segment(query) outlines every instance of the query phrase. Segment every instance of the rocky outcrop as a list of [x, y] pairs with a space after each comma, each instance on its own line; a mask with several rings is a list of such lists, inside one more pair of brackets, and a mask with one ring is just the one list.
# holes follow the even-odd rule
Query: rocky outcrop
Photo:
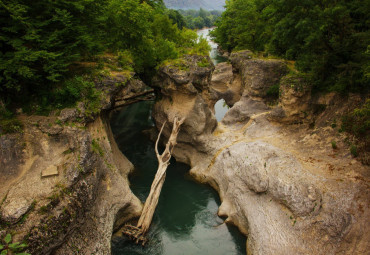
[[[178, 142], [185, 144], [197, 144], [196, 148], [200, 151], [206, 151], [206, 143], [207, 135], [211, 134], [217, 125], [217, 121], [210, 109], [212, 109], [217, 98], [209, 88], [209, 84], [211, 80], [211, 75], [214, 67], [209, 57], [195, 56], [185, 56], [183, 60], [185, 67], [170, 65], [160, 67], [157, 74], [154, 78], [154, 86], [160, 89], [161, 95], [161, 99], [155, 105], [153, 111], [153, 115], [157, 125], [161, 125], [166, 121], [172, 122], [175, 116], [186, 116], [186, 119], [182, 126], [183, 131], [178, 137]], [[167, 124], [163, 132], [167, 138], [171, 132], [171, 128]], [[207, 63], [206, 66], [198, 66], [203, 62]]]
[[267, 96], [267, 92], [269, 88], [275, 85], [279, 84], [281, 78], [286, 74], [288, 70], [285, 62], [281, 60], [273, 59], [262, 59], [254, 58], [252, 52], [248, 51], [243, 51], [241, 52], [232, 53], [230, 59], [231, 59], [231, 63], [236, 72], [240, 74], [242, 78], [242, 82], [244, 90], [243, 95], [246, 96], [258, 97], [263, 98]]
[[280, 82], [279, 106], [274, 109], [271, 113], [270, 118], [280, 122], [293, 123], [301, 121], [307, 118], [312, 108], [311, 95], [311, 85], [304, 76], [300, 76], [297, 74], [295, 75], [288, 75], [282, 78]]
[[[297, 78], [282, 78], [286, 72], [286, 67], [281, 61], [254, 60], [248, 51], [232, 55], [233, 70], [240, 72], [242, 83], [245, 88], [240, 100], [231, 108], [220, 123], [215, 122], [211, 108], [210, 100], [207, 96], [212, 95], [206, 85], [202, 86], [207, 92], [191, 89], [192, 79], [187, 79], [187, 83], [182, 83], [180, 76], [192, 77], [193, 74], [179, 71], [168, 72], [165, 66], [158, 70], [158, 77], [164, 78], [162, 84], [157, 77], [156, 86], [163, 92], [163, 98], [156, 103], [153, 114], [158, 129], [166, 121], [171, 122], [174, 116], [185, 118], [174, 153], [176, 159], [191, 166], [190, 172], [194, 178], [213, 187], [218, 191], [222, 202], [218, 213], [226, 218], [226, 222], [234, 223], [248, 237], [247, 246], [247, 254], [364, 254], [369, 246], [369, 239], [365, 233], [370, 230], [367, 221], [369, 214], [369, 198], [367, 188], [366, 169], [355, 162], [348, 155], [334, 162], [333, 157], [327, 156], [332, 149], [318, 142], [319, 132], [306, 135], [307, 130], [296, 130], [289, 126], [285, 126], [270, 122], [271, 110], [264, 102], [267, 88], [279, 82], [284, 90], [281, 102], [281, 108], [287, 115], [295, 117], [303, 112], [309, 99], [309, 87], [296, 87], [291, 84], [304, 84]], [[333, 169], [340, 169], [344, 164], [346, 167], [345, 172], [333, 172]], [[304, 102], [302, 108], [293, 107], [300, 101]], [[168, 90], [169, 84], [171, 88], [182, 87], [178, 90]], [[204, 70], [207, 77], [212, 70]], [[224, 80], [231, 80], [229, 73]], [[169, 131], [163, 134], [168, 137]], [[215, 95], [222, 96], [222, 92]]]
[[218, 98], [224, 99], [228, 106], [232, 106], [239, 101], [242, 94], [242, 84], [241, 80], [240, 75], [233, 73], [231, 64], [224, 62], [217, 64], [213, 73], [211, 82], [210, 86], [212, 90], [216, 92]]
[[101, 92], [100, 105], [97, 111], [87, 113], [85, 102], [79, 104], [77, 108], [64, 109], [59, 116], [44, 117], [40, 116], [25, 116], [21, 117], [25, 127], [23, 133], [16, 135], [5, 135], [1, 137], [0, 197], [2, 201], [0, 208], [0, 223], [3, 229], [0, 235], [11, 232], [18, 233], [13, 237], [17, 240], [25, 240], [28, 244], [28, 252], [32, 254], [76, 254], [76, 252], [84, 254], [110, 254], [110, 248], [112, 233], [115, 223], [123, 223], [131, 218], [139, 216], [141, 209], [141, 202], [131, 193], [127, 177], [134, 167], [120, 151], [115, 142], [108, 123], [108, 111], [114, 104], [114, 98], [123, 89], [130, 89], [135, 82], [129, 80], [123, 75], [115, 75], [96, 81], [96, 88]]

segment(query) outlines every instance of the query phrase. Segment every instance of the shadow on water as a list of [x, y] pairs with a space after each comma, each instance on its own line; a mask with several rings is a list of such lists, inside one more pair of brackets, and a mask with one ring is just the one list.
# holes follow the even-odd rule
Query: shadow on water
[[[189, 166], [172, 160], [167, 172], [167, 176], [161, 194], [156, 212], [148, 235], [150, 240], [144, 248], [134, 244], [125, 238], [114, 238], [112, 242], [112, 254], [117, 255], [129, 254], [127, 255], [146, 254], [155, 255], [164, 254], [169, 255], [184, 254], [188, 255], [217, 254], [245, 254], [245, 237], [241, 235], [235, 227], [223, 225], [223, 220], [217, 216], [217, 210], [220, 203], [217, 193], [208, 186], [196, 183], [188, 176]], [[117, 143], [122, 151], [136, 167], [134, 174], [130, 177], [131, 189], [143, 202], [149, 193], [150, 187], [157, 169], [157, 161], [154, 150], [154, 144], [141, 132], [152, 127], [151, 112], [152, 102], [140, 102], [125, 108], [112, 116], [111, 124]]]

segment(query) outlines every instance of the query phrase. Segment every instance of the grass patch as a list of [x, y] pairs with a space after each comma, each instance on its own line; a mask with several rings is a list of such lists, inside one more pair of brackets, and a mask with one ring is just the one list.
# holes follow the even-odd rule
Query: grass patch
[[351, 153], [353, 157], [358, 157], [358, 150], [357, 146], [353, 145], [351, 145], [350, 150]]
[[331, 145], [334, 150], [338, 148], [336, 142], [337, 141], [331, 141]]
[[189, 71], [189, 66], [185, 60], [183, 59], [169, 59], [171, 60], [166, 60], [162, 62], [161, 67], [167, 66], [176, 68], [176, 69], [184, 71]]
[[197, 62], [197, 66], [200, 67], [210, 67], [210, 64], [207, 58], [203, 58], [201, 61]]
[[93, 139], [91, 144], [91, 148], [93, 152], [101, 156], [102, 158], [104, 155], [104, 151], [100, 146], [98, 142], [94, 139]]

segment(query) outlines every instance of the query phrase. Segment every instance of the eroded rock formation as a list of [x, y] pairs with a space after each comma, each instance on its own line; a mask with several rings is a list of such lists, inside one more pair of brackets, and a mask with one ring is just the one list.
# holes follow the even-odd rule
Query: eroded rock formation
[[[279, 122], [293, 122], [308, 117], [301, 113], [307, 110], [309, 88], [291, 86], [293, 78], [285, 77], [287, 70], [285, 63], [277, 60], [254, 59], [249, 51], [232, 54], [231, 59], [235, 73], [230, 77], [230, 68], [223, 67], [228, 73], [221, 79], [214, 79], [210, 84], [213, 68], [196, 66], [192, 60], [185, 71], [172, 66], [163, 67], [158, 70], [156, 85], [161, 90], [163, 97], [155, 104], [153, 115], [158, 129], [166, 121], [171, 121], [175, 115], [187, 118], [178, 137], [178, 144], [174, 151], [174, 158], [191, 166], [191, 173], [198, 181], [209, 184], [219, 192], [222, 202], [218, 213], [237, 226], [248, 237], [247, 246], [248, 254], [365, 254], [369, 245], [368, 231], [369, 203], [367, 168], [343, 152], [336, 152], [339, 158], [335, 157], [329, 142], [319, 143], [320, 139], [330, 140], [333, 133], [326, 128], [309, 130], [308, 125], [299, 127], [283, 125]], [[241, 77], [240, 99], [229, 111], [220, 124], [214, 119], [212, 102], [225, 95], [236, 74]], [[272, 108], [265, 104], [266, 90], [277, 83], [282, 84], [283, 93], [279, 106], [282, 113], [280, 120]], [[201, 88], [196, 89], [198, 79], [203, 81]], [[216, 98], [209, 97], [212, 93], [215, 89]], [[163, 134], [168, 137], [171, 130], [167, 130]], [[222, 80], [226, 81], [221, 91]], [[294, 85], [300, 82], [295, 79]]]
[[117, 74], [96, 81], [96, 87], [101, 93], [100, 107], [92, 112], [86, 104], [80, 103], [77, 108], [63, 109], [59, 116], [44, 117], [40, 116], [25, 116], [21, 117], [25, 127], [21, 134], [13, 135], [5, 135], [0, 138], [1, 149], [0, 154], [0, 197], [2, 201], [0, 207], [1, 230], [0, 235], [11, 232], [16, 233], [15, 240], [26, 240], [28, 244], [28, 252], [32, 254], [110, 254], [110, 247], [113, 228], [140, 214], [142, 207], [141, 202], [131, 193], [127, 177], [133, 166], [117, 147], [109, 126], [108, 111], [114, 104], [114, 99], [123, 89], [126, 93], [143, 90], [143, 84], [134, 80], [129, 81], [126, 75]]

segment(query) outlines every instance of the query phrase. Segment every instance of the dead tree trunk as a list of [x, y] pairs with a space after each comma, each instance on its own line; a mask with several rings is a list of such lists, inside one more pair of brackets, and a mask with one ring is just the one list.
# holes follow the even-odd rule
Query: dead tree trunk
[[[159, 165], [158, 164], [158, 169], [153, 182], [151, 188], [149, 195], [144, 205], [144, 207], [136, 228], [131, 227], [133, 226], [127, 226], [131, 231], [122, 232], [128, 235], [132, 238], [136, 239], [136, 242], [142, 241], [143, 246], [147, 240], [143, 241], [143, 237], [147, 232], [151, 223], [159, 198], [161, 190], [163, 186], [165, 180], [167, 167], [168, 167], [172, 152], [174, 148], [177, 143], [177, 137], [181, 126], [186, 118], [179, 119], [175, 117], [173, 126], [171, 134], [165, 148], [165, 149], [161, 156], [158, 151], [158, 144], [163, 130], [166, 123], [166, 121], [163, 125], [158, 136], [155, 146], [155, 150]], [[134, 228], [135, 233], [131, 233]]]
[[144, 235], [148, 230], [150, 225], [157, 205], [159, 197], [163, 184], [165, 180], [166, 172], [167, 167], [168, 167], [172, 152], [174, 148], [177, 143], [177, 138], [179, 131], [180, 127], [184, 121], [184, 118], [180, 120], [175, 117], [172, 132], [166, 145], [166, 147], [161, 156], [158, 151], [158, 143], [165, 124], [167, 123], [164, 123], [158, 136], [155, 146], [155, 150], [159, 165], [158, 164], [158, 169], [151, 187], [150, 193], [144, 205], [143, 211], [138, 223], [137, 227], [141, 228]]

